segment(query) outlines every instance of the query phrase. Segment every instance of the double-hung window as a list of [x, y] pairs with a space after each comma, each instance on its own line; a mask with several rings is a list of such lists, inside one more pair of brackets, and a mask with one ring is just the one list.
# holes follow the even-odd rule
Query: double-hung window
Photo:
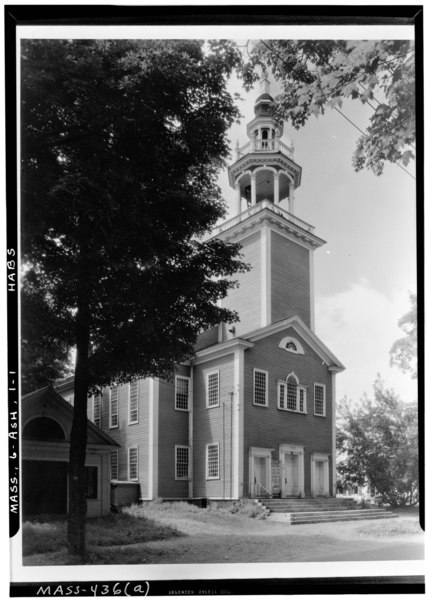
[[206, 445], [206, 479], [220, 479], [219, 460], [219, 443], [214, 443]]
[[306, 413], [306, 388], [300, 384], [296, 376], [292, 373], [287, 377], [286, 381], [279, 381], [278, 386], [278, 409], [301, 413]]
[[101, 397], [102, 396], [98, 395], [93, 397], [93, 422], [96, 426], [100, 427], [101, 425]]
[[175, 448], [175, 480], [188, 480], [189, 474], [189, 447], [185, 446], [177, 445]]
[[138, 423], [138, 380], [130, 382], [129, 395], [129, 424], [133, 424]]
[[112, 450], [110, 454], [110, 476], [111, 480], [118, 480], [118, 450]]
[[175, 409], [180, 410], [189, 411], [189, 377], [175, 376]]
[[110, 420], [109, 424], [110, 428], [118, 428], [118, 388], [119, 387], [115, 386], [110, 388]]
[[206, 404], [208, 408], [220, 406], [219, 374], [219, 371], [214, 371], [207, 373], [206, 378]]
[[253, 378], [253, 404], [261, 406], [268, 406], [268, 398], [267, 394], [268, 384], [268, 372], [258, 369], [254, 369]]
[[129, 447], [128, 452], [128, 466], [129, 480], [138, 480], [138, 446]]
[[314, 385], [314, 414], [320, 416], [326, 416], [326, 407], [325, 402], [326, 398], [325, 385], [316, 383]]

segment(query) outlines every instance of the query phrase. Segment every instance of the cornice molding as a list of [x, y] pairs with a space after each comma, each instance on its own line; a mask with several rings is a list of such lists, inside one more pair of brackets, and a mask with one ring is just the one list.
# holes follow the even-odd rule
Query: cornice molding
[[278, 171], [282, 168], [293, 176], [295, 188], [299, 187], [301, 180], [302, 168], [290, 158], [280, 152], [262, 153], [252, 152], [241, 157], [234, 163], [228, 167], [229, 179], [230, 185], [234, 188], [235, 181], [239, 174], [245, 171], [251, 165], [264, 165], [280, 167]]
[[196, 365], [232, 354], [237, 350], [241, 349], [243, 350], [254, 347], [254, 343], [249, 340], [241, 338], [233, 338], [222, 343], [213, 345], [201, 350], [196, 353], [196, 357], [191, 360], [191, 365]]
[[272, 230], [293, 240], [308, 249], [316, 249], [326, 243], [324, 240], [310, 232], [306, 231], [297, 225], [266, 208], [237, 223], [228, 229], [221, 231], [214, 236], [228, 242], [237, 241], [253, 233], [255, 229], [261, 227], [264, 223], [268, 223]]

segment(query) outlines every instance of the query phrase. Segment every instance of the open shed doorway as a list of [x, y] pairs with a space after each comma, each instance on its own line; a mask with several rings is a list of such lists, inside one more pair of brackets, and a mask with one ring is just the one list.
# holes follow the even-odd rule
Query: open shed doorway
[[23, 460], [22, 466], [23, 468], [23, 517], [46, 514], [67, 514], [67, 462], [58, 461], [36, 460]]

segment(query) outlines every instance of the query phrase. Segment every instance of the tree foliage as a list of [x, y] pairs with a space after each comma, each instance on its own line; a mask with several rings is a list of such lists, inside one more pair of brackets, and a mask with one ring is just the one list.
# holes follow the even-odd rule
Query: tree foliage
[[382, 501], [393, 506], [415, 504], [418, 500], [418, 452], [417, 413], [416, 406], [403, 403], [393, 391], [385, 388], [382, 382], [379, 378], [374, 384], [374, 400], [365, 399], [358, 407], [351, 407], [348, 401], [343, 401], [339, 406], [337, 438], [337, 473], [343, 485], [362, 485], [367, 484], [375, 488]]
[[259, 42], [255, 47], [252, 56], [252, 63], [270, 67], [273, 75], [282, 85], [282, 89], [276, 100], [276, 115], [279, 121], [289, 120], [296, 129], [303, 126], [310, 117], [324, 114], [326, 108], [341, 108], [345, 99], [355, 99], [371, 106], [372, 114], [366, 132], [358, 139], [353, 157], [353, 165], [356, 171], [367, 168], [378, 175], [382, 173], [385, 162], [408, 164], [414, 156], [413, 152], [415, 139], [415, 63], [413, 42], [397, 40], [368, 40], [362, 41], [322, 40], [267, 40]]
[[414, 294], [410, 294], [410, 298], [411, 306], [409, 311], [402, 316], [398, 323], [400, 328], [404, 331], [405, 335], [394, 342], [390, 350], [390, 364], [397, 367], [404, 372], [410, 373], [413, 378], [417, 378], [417, 296]]
[[[228, 77], [240, 58], [232, 43], [211, 43], [209, 49], [197, 40], [172, 41], [86, 40], [23, 40], [22, 45], [22, 256], [26, 266], [24, 278], [25, 320], [30, 321], [41, 307], [44, 322], [49, 321], [48, 334], [39, 340], [45, 349], [52, 342], [51, 358], [58, 348], [76, 346], [74, 413], [69, 466], [70, 496], [69, 547], [71, 552], [84, 553], [84, 465], [86, 441], [86, 410], [88, 390], [138, 377], [169, 376], [176, 362], [189, 357], [200, 330], [224, 321], [232, 322], [238, 315], [217, 305], [233, 285], [232, 274], [245, 269], [239, 257], [237, 246], [216, 240], [204, 242], [202, 238], [225, 212], [215, 175], [229, 153], [226, 131], [239, 114], [226, 87]], [[34, 344], [36, 337], [30, 327], [24, 327], [24, 345]]]

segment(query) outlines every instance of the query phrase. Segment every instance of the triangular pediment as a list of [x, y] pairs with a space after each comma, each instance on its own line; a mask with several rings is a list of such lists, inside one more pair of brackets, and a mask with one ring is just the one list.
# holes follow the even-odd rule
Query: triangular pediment
[[311, 329], [303, 322], [299, 316], [294, 316], [289, 318], [272, 324], [247, 334], [242, 338], [251, 342], [255, 342], [266, 337], [282, 332], [287, 335], [291, 335], [290, 331], [294, 331], [327, 365], [329, 370], [337, 372], [343, 371], [345, 367]]
[[[66, 440], [69, 441], [69, 430], [70, 432], [73, 416], [73, 407], [60, 395], [54, 390], [52, 386], [47, 386], [21, 397], [22, 418], [21, 419], [24, 426], [29, 419], [29, 414], [31, 417], [44, 416], [54, 418], [63, 428], [66, 436]], [[89, 420], [87, 420], [87, 445], [105, 445], [119, 446], [119, 444], [95, 425]]]

